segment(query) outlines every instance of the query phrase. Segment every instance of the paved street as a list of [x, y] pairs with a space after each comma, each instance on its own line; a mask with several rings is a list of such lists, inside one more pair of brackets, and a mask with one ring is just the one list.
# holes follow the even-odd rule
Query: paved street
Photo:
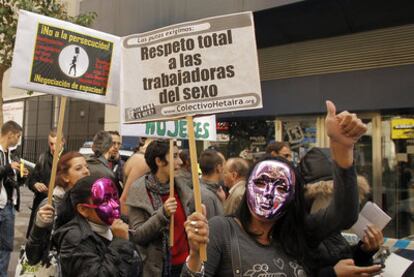
[[11, 260], [9, 265], [8, 276], [14, 276], [15, 272], [16, 265], [18, 258], [21, 245], [25, 243], [26, 239], [25, 237], [30, 216], [30, 212], [31, 212], [30, 208], [32, 204], [33, 197], [33, 193], [26, 187], [21, 187], [21, 207], [20, 212], [16, 214], [15, 229], [14, 250], [12, 254]]

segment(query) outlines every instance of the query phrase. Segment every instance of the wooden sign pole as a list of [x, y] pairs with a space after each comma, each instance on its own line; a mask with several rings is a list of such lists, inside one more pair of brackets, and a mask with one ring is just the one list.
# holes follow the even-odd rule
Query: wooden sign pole
[[57, 138], [56, 147], [53, 156], [53, 160], [50, 181], [48, 187], [48, 204], [52, 204], [52, 200], [53, 192], [55, 184], [56, 177], [57, 167], [58, 162], [62, 147], [63, 147], [62, 142], [62, 134], [64, 118], [67, 98], [66, 96], [61, 96], [60, 107], [58, 122], [57, 131]]
[[[198, 165], [197, 153], [196, 149], [195, 136], [193, 122], [193, 116], [186, 116], [187, 122], [188, 134], [190, 155], [191, 167], [193, 185], [194, 195], [194, 199], [196, 212], [202, 213], [201, 199], [200, 184], [199, 185], [198, 169], [197, 165]], [[206, 261], [207, 259], [206, 244], [202, 244], [200, 247], [200, 257], [202, 261]]]
[[[174, 197], [174, 147], [174, 139], [170, 139], [169, 150], [169, 173], [170, 177], [169, 182], [170, 188], [170, 192], [169, 197]], [[173, 248], [174, 242], [174, 214], [171, 214], [170, 218], [169, 237], [169, 246]]]

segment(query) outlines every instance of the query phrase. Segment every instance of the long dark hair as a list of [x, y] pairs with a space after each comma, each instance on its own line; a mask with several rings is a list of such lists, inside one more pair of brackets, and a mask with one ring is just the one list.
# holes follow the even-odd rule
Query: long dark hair
[[76, 182], [75, 186], [68, 191], [65, 195], [64, 200], [58, 210], [59, 211], [56, 221], [56, 229], [65, 224], [74, 218], [77, 213], [76, 205], [82, 203], [88, 203], [91, 195], [91, 189], [94, 182], [104, 176], [98, 175], [91, 176], [87, 176], [80, 179]]
[[[290, 161], [280, 157], [265, 157], [265, 158], [257, 162], [251, 169], [249, 176], [257, 164], [266, 160], [274, 160], [282, 162], [288, 165], [294, 173], [296, 178], [294, 199], [290, 202], [286, 208], [286, 213], [274, 223], [269, 235], [272, 236], [273, 240], [280, 246], [285, 254], [295, 259], [309, 270], [309, 262], [311, 261], [311, 257], [309, 247], [307, 243], [307, 233], [305, 225], [305, 215], [303, 189], [302, 180], [296, 169]], [[242, 199], [238, 210], [236, 214], [244, 229], [254, 240], [261, 234], [254, 233], [250, 231], [251, 220], [252, 216], [247, 203], [246, 189], [246, 191]]]

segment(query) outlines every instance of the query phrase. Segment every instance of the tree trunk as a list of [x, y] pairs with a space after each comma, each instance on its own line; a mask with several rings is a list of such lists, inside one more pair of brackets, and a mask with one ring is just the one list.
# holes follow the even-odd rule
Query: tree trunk
[[2, 92], [3, 86], [3, 79], [5, 71], [5, 69], [4, 68], [0, 66], [0, 126], [4, 125], [3, 124], [3, 90]]

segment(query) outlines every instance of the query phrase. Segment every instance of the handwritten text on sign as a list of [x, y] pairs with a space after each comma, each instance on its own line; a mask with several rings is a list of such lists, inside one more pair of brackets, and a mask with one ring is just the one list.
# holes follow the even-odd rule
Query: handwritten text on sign
[[[146, 122], [142, 124], [122, 124], [121, 128], [121, 132], [123, 136], [133, 136], [156, 137], [167, 138], [188, 139], [188, 129], [186, 120], [178, 120], [174, 121], [168, 121]], [[193, 124], [194, 125], [195, 139], [197, 140], [216, 141], [216, 117], [214, 116], [195, 117]]]

